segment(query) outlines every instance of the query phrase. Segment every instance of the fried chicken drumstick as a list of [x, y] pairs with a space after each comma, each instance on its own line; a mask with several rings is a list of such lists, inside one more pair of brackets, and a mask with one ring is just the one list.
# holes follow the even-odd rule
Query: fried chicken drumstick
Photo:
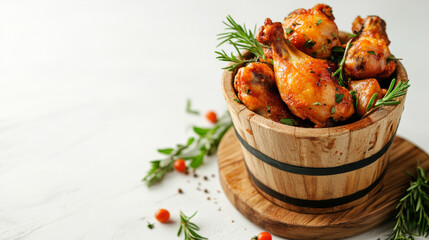
[[264, 25], [260, 29], [256, 39], [261, 43], [270, 46], [272, 50], [275, 76], [276, 83], [282, 99], [287, 105], [293, 114], [302, 119], [308, 119], [315, 123], [315, 127], [323, 127], [330, 126], [332, 121], [343, 121], [353, 115], [354, 110], [352, 97], [347, 89], [340, 86], [335, 78], [331, 74], [328, 65], [319, 59], [315, 59], [301, 52], [285, 39], [283, 28], [280, 22], [273, 23], [271, 19], [267, 18]]
[[285, 30], [285, 37], [297, 48], [301, 51], [311, 56], [318, 58], [328, 58], [331, 54], [332, 47], [341, 45], [338, 36], [339, 32], [337, 26], [334, 21], [334, 17], [330, 6], [323, 4], [318, 4], [309, 10], [303, 9], [298, 9], [290, 13], [284, 20], [282, 24]]
[[396, 66], [395, 61], [389, 60], [391, 54], [388, 47], [390, 43], [386, 33], [386, 24], [383, 19], [377, 16], [369, 16], [363, 20], [359, 15], [353, 23], [352, 29], [354, 33], [358, 34], [358, 38], [352, 42], [352, 46], [348, 51], [347, 57], [344, 66], [345, 74], [351, 78], [358, 79], [374, 78], [383, 79], [388, 78], [395, 70]]
[[357, 96], [357, 111], [358, 115], [362, 116], [366, 114], [367, 112], [367, 107], [373, 95], [376, 93], [378, 94], [376, 100], [375, 98], [374, 105], [377, 100], [382, 98], [385, 94], [387, 90], [385, 89], [381, 89], [379, 84], [377, 80], [373, 78], [369, 79], [353, 81], [349, 82], [348, 85], [349, 90], [355, 91]]
[[246, 66], [239, 69], [234, 80], [234, 87], [237, 92], [238, 98], [251, 110], [265, 117], [277, 122], [281, 122], [281, 119], [293, 119], [297, 124], [301, 122], [297, 117], [293, 116], [281, 98], [276, 85], [273, 71], [267, 64], [261, 63], [251, 63]]

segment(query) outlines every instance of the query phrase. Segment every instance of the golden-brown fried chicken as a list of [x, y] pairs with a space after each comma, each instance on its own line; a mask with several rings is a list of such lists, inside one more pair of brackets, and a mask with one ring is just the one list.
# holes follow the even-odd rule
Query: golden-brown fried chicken
[[301, 51], [311, 56], [318, 58], [328, 58], [331, 54], [332, 47], [341, 45], [338, 38], [338, 28], [334, 21], [334, 17], [332, 13], [332, 9], [328, 5], [322, 4], [318, 4], [309, 10], [303, 9], [298, 9], [288, 15], [283, 22], [283, 26], [285, 29], [285, 36], [291, 43]]
[[354, 33], [359, 34], [358, 38], [351, 43], [353, 43], [352, 47], [348, 50], [347, 57], [344, 65], [344, 69], [347, 75], [355, 79], [377, 78], [384, 79], [390, 76], [395, 71], [396, 65], [395, 61], [392, 61], [388, 59], [391, 54], [388, 47], [390, 43], [386, 33], [386, 24], [383, 19], [377, 16], [369, 16], [364, 19], [358, 16], [353, 23], [352, 29]]
[[335, 121], [343, 121], [353, 115], [354, 110], [352, 97], [347, 89], [340, 86], [335, 78], [333, 78], [329, 69], [328, 65], [319, 59], [313, 58], [301, 52], [285, 39], [282, 24], [278, 22], [274, 23], [268, 18], [265, 23], [261, 28], [257, 36], [258, 41], [272, 48], [276, 83], [282, 99], [286, 103], [293, 114], [303, 119], [308, 119], [315, 123], [315, 127], [325, 127], [330, 125], [332, 119]]
[[282, 119], [294, 119], [295, 123], [299, 123], [298, 118], [292, 115], [286, 105], [282, 100], [280, 96], [276, 85], [273, 71], [267, 64], [261, 63], [251, 63], [246, 66], [239, 69], [234, 80], [234, 87], [237, 92], [238, 98], [251, 110], [265, 117], [278, 122]]
[[361, 116], [365, 115], [367, 112], [367, 107], [370, 101], [370, 100], [375, 93], [379, 93], [374, 103], [375, 105], [376, 100], [380, 99], [385, 95], [386, 91], [385, 89], [381, 89], [381, 88], [378, 82], [375, 78], [370, 78], [372, 79], [369, 79], [354, 81], [349, 82], [348, 86], [349, 90], [354, 91], [356, 92], [357, 98], [357, 113]]

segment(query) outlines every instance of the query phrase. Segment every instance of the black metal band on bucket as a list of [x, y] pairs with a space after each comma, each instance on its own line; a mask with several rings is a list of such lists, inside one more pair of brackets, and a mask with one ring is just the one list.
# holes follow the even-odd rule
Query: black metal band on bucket
[[245, 164], [250, 178], [254, 185], [262, 191], [274, 198], [286, 203], [297, 206], [301, 207], [318, 208], [329, 208], [334, 207], [352, 202], [361, 198], [368, 194], [372, 190], [380, 183], [384, 176], [388, 167], [388, 165], [378, 179], [371, 184], [371, 185], [364, 189], [350, 195], [338, 198], [322, 200], [310, 200], [293, 198], [285, 195], [274, 190], [270, 188], [257, 179], [251, 172], [248, 168], [246, 163]]
[[240, 135], [234, 127], [234, 130], [238, 139], [242, 145], [244, 147], [253, 155], [260, 160], [271, 166], [283, 171], [291, 173], [303, 175], [318, 176], [322, 176], [340, 174], [356, 170], [364, 167], [374, 162], [386, 153], [389, 148], [393, 142], [396, 135], [396, 131], [392, 137], [386, 145], [381, 148], [378, 152], [367, 158], [351, 163], [335, 167], [327, 167], [323, 168], [317, 167], [305, 167], [292, 165], [281, 162], [274, 159], [262, 153], [248, 144]]

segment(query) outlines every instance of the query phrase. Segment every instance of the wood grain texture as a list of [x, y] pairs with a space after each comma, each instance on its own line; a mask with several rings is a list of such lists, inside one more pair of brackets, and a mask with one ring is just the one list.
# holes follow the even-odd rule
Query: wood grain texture
[[245, 216], [250, 220], [273, 234], [292, 239], [335, 239], [353, 236], [366, 231], [382, 223], [389, 218], [394, 216], [395, 206], [409, 184], [409, 177], [403, 172], [406, 171], [415, 174], [417, 163], [427, 169], [429, 168], [429, 156], [413, 144], [399, 137], [395, 139], [390, 152], [390, 163], [385, 176], [385, 184], [369, 199], [352, 208], [334, 213], [322, 214], [307, 214], [291, 211], [275, 204], [262, 196], [251, 182], [245, 168], [243, 154], [240, 150], [240, 143], [231, 129], [224, 137], [219, 147], [218, 160], [221, 183], [226, 194], [233, 205]]
[[[282, 163], [295, 166], [317, 168], [329, 168], [357, 162], [373, 155], [381, 150], [395, 134], [404, 108], [405, 96], [400, 97], [401, 103], [397, 105], [383, 107], [373, 112], [361, 120], [342, 126], [327, 128], [306, 128], [290, 126], [275, 122], [252, 112], [242, 104], [233, 100], [237, 98], [233, 86], [234, 72], [225, 71], [222, 80], [222, 88], [226, 103], [236, 130], [245, 141], [252, 147], [265, 155]], [[243, 148], [244, 159], [247, 166], [257, 179], [270, 188], [284, 195], [295, 198], [313, 200], [325, 200], [335, 198], [339, 198], [353, 194], [367, 188], [381, 176], [389, 162], [388, 156], [390, 149], [378, 159], [372, 163], [359, 169], [339, 174], [323, 176], [313, 176], [296, 174], [284, 171], [265, 163]], [[329, 211], [337, 211], [352, 207], [369, 198], [376, 191], [371, 191], [365, 196], [353, 202], [332, 208], [318, 209], [303, 207], [299, 207], [281, 202], [268, 196], [267, 197], [278, 204], [296, 211], [312, 213], [316, 212], [323, 213]], [[398, 80], [397, 84], [408, 79], [405, 68], [397, 60], [396, 76]], [[305, 188], [297, 188], [293, 186], [305, 186]], [[244, 56], [249, 56], [248, 51]], [[337, 188], [332, 188], [333, 184]]]

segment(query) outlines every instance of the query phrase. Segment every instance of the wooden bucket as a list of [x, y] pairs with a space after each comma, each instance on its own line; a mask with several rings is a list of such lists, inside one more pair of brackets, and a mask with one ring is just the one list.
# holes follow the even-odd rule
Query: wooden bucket
[[[250, 180], [264, 197], [276, 204], [291, 210], [307, 213], [325, 213], [343, 210], [359, 204], [368, 199], [381, 188], [384, 175], [389, 164], [389, 148], [394, 140], [404, 106], [405, 96], [400, 97], [401, 104], [393, 106], [384, 106], [358, 121], [347, 125], [327, 128], [303, 128], [286, 125], [272, 121], [252, 112], [244, 105], [233, 100], [238, 98], [233, 87], [234, 73], [226, 70], [223, 74], [222, 81], [223, 93], [235, 128], [236, 134], [240, 142]], [[396, 76], [398, 82], [407, 80], [407, 74], [402, 64], [397, 60]]]

